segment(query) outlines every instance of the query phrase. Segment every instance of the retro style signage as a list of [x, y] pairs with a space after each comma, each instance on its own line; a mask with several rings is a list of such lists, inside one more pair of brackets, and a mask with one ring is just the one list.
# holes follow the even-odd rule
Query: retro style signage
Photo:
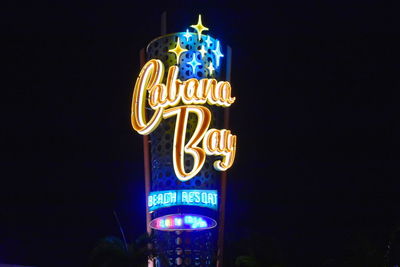
[[[158, 59], [151, 59], [143, 67], [136, 81], [133, 94], [131, 109], [131, 123], [133, 127], [139, 134], [147, 135], [153, 132], [163, 120], [174, 117], [176, 120], [174, 133], [172, 158], [175, 175], [182, 182], [188, 181], [198, 174], [205, 162], [206, 156], [221, 156], [212, 163], [216, 171], [225, 171], [232, 166], [235, 158], [237, 138], [227, 129], [220, 129], [210, 128], [210, 123], [212, 119], [212, 113], [209, 106], [230, 107], [235, 101], [235, 97], [232, 96], [231, 85], [228, 81], [218, 81], [214, 78], [201, 78], [195, 77], [182, 81], [177, 78], [180, 70], [179, 66], [175, 65], [166, 70], [162, 61]], [[203, 45], [199, 46], [196, 51], [190, 51], [180, 45], [184, 42], [177, 36], [176, 47], [168, 51], [175, 54], [177, 65], [183, 56], [190, 59], [186, 64], [194, 72], [204, 64], [210, 75], [219, 67], [222, 55], [219, 40], [214, 45], [214, 49], [210, 50], [214, 56], [213, 60], [205, 64], [199, 61], [207, 52], [206, 48], [212, 43], [209, 35]], [[187, 123], [190, 115], [197, 117], [197, 124], [194, 131], [189, 140], [185, 142], [187, 133]], [[209, 29], [202, 25], [200, 15], [198, 24], [190, 26], [197, 31], [197, 38], [202, 41], [202, 32]], [[186, 157], [193, 157], [193, 167], [189, 170], [185, 169], [184, 162]], [[196, 34], [187, 32], [181, 36], [188, 41], [190, 37], [194, 37]], [[163, 83], [165, 70], [167, 73], [166, 82]]]
[[220, 195], [220, 189], [225, 183], [220, 182], [220, 172], [225, 171], [232, 167], [236, 156], [237, 137], [228, 129], [224, 129], [225, 110], [236, 102], [230, 82], [223, 78], [229, 73], [230, 63], [230, 52], [225, 56], [220, 41], [204, 32], [209, 30], [202, 23], [200, 15], [197, 24], [190, 26], [195, 30], [168, 34], [156, 38], [149, 43], [142, 58], [147, 59], [135, 81], [132, 98], [130, 119], [133, 129], [140, 134], [151, 136], [145, 141], [146, 191], [147, 219], [148, 233], [154, 228], [155, 247], [169, 258], [174, 259], [169, 253], [183, 248], [175, 240], [186, 238], [185, 249], [195, 252], [184, 256], [188, 262], [199, 261], [200, 257], [196, 252], [204, 250], [202, 262], [209, 262], [211, 257], [215, 252], [218, 235], [221, 231], [216, 231], [217, 221], [223, 225], [221, 219], [225, 200], [224, 195]]

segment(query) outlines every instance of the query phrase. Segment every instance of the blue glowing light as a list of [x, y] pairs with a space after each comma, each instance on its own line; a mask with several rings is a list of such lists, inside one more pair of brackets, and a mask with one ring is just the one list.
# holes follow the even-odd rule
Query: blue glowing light
[[185, 40], [189, 41], [189, 39], [191, 36], [191, 34], [188, 29], [187, 29], [185, 34], [183, 36], [187, 39]]
[[[199, 41], [195, 33], [187, 29], [186, 30], [177, 34], [177, 38], [169, 38], [172, 42], [170, 46], [169, 52], [175, 54], [177, 60], [176, 63], [181, 71], [178, 73], [178, 78], [183, 81], [192, 78], [201, 79], [206, 77], [215, 78], [214, 76], [220, 74], [220, 70], [222, 63], [220, 65], [220, 58], [224, 56], [221, 52], [223, 47], [221, 42], [208, 35], [203, 35]], [[213, 65], [211, 67], [210, 65], [211, 60]]]
[[217, 190], [168, 190], [166, 191], [154, 191], [149, 193], [148, 200], [148, 206], [150, 211], [154, 211], [160, 208], [183, 205], [196, 206], [209, 208], [217, 210], [218, 206], [218, 195]]
[[221, 53], [220, 48], [220, 43], [221, 42], [217, 41], [217, 45], [215, 50], [213, 50], [211, 51], [215, 54], [216, 62], [216, 66], [219, 67], [220, 62], [220, 58], [225, 56]]
[[206, 40], [204, 41], [207, 43], [207, 47], [210, 47], [213, 42], [212, 41], [209, 35], [208, 35]]
[[193, 53], [193, 56], [191, 61], [186, 64], [190, 65], [192, 68], [192, 72], [194, 75], [197, 66], [202, 65], [202, 63], [197, 61], [195, 53]]
[[187, 230], [202, 230], [214, 228], [217, 224], [215, 220], [209, 217], [201, 215], [193, 214], [172, 214], [170, 215], [166, 215], [155, 219], [150, 222], [150, 227], [154, 229], [166, 231]]

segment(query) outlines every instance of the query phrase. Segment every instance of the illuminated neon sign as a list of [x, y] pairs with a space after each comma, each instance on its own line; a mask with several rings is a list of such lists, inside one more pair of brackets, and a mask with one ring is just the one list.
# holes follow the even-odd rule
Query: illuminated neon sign
[[165, 231], [188, 230], [202, 230], [214, 228], [217, 224], [215, 220], [206, 216], [193, 214], [171, 214], [173, 215], [168, 215], [156, 218], [150, 222], [150, 227], [157, 230]]
[[[209, 29], [202, 25], [201, 16], [199, 16], [198, 24], [190, 26], [197, 31], [198, 40], [204, 40], [207, 47], [203, 45], [188, 50], [180, 43], [188, 42], [192, 33], [186, 32], [181, 34], [183, 38], [177, 38], [176, 47], [167, 51], [176, 55], [177, 65], [169, 67], [165, 83], [163, 83], [165, 68], [163, 63], [157, 59], [151, 59], [143, 67], [136, 81], [133, 94], [131, 109], [131, 123], [133, 127], [139, 134], [148, 135], [156, 129], [163, 119], [176, 118], [172, 157], [175, 174], [180, 181], [187, 181], [193, 178], [202, 168], [205, 162], [206, 156], [220, 156], [221, 158], [214, 161], [213, 166], [217, 171], [225, 171], [233, 165], [236, 152], [236, 135], [231, 134], [231, 130], [210, 128], [212, 116], [210, 109], [205, 104], [223, 107], [228, 107], [235, 102], [235, 97], [231, 97], [231, 84], [227, 81], [218, 81], [212, 78], [205, 78], [201, 79], [191, 78], [185, 81], [178, 80], [179, 64], [183, 54], [192, 60], [187, 63], [194, 74], [201, 64], [195, 56], [201, 54], [202, 59], [207, 48], [215, 44], [215, 49], [211, 49], [214, 56], [215, 64], [211, 61], [205, 65], [211, 75], [220, 66], [220, 59], [224, 56], [221, 51], [220, 41], [213, 43], [209, 37], [201, 33]], [[197, 125], [194, 132], [189, 140], [185, 143], [187, 124], [190, 114], [197, 116]], [[193, 160], [192, 170], [185, 169], [184, 162], [185, 156], [191, 156]], [[146, 109], [152, 109], [154, 112], [147, 112]]]
[[154, 211], [160, 208], [171, 207], [169, 206], [185, 205], [205, 207], [217, 210], [218, 206], [218, 197], [217, 190], [169, 190], [165, 191], [160, 191], [150, 192], [148, 199], [148, 206], [150, 211]]

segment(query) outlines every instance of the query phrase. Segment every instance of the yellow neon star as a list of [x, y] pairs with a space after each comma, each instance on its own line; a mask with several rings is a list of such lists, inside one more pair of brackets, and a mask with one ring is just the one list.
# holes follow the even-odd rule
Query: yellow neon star
[[201, 40], [201, 35], [202, 31], [205, 31], [210, 30], [208, 28], [203, 25], [202, 24], [201, 15], [199, 15], [198, 22], [196, 25], [191, 25], [191, 27], [195, 29], [197, 31], [198, 35], [198, 40]]
[[168, 50], [168, 52], [171, 52], [176, 54], [177, 60], [177, 64], [179, 64], [179, 60], [182, 53], [188, 51], [187, 49], [181, 47], [180, 44], [180, 40], [178, 36], [176, 47], [173, 49]]

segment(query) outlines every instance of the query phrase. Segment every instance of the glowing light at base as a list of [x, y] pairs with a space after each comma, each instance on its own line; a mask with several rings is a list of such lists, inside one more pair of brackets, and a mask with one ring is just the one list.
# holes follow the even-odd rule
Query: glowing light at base
[[148, 206], [150, 211], [154, 211], [158, 209], [167, 207], [183, 205], [204, 207], [212, 209], [217, 210], [218, 206], [218, 195], [217, 190], [169, 190], [165, 191], [158, 191], [150, 192], [148, 199]]
[[206, 216], [194, 214], [173, 214], [164, 216], [155, 219], [150, 222], [150, 227], [157, 230], [165, 231], [188, 230], [188, 231], [195, 230], [202, 230], [214, 228], [217, 224], [215, 220]]

